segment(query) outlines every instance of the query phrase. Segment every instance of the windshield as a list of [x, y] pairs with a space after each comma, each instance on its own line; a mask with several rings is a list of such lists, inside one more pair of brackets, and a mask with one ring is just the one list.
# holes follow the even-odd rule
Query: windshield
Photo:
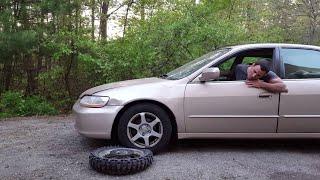
[[170, 72], [163, 76], [164, 78], [174, 80], [181, 79], [190, 75], [202, 67], [206, 65], [211, 62], [215, 59], [223, 55], [229, 51], [230, 49], [231, 48], [227, 48], [223, 49], [219, 49], [204, 55], [182, 66]]

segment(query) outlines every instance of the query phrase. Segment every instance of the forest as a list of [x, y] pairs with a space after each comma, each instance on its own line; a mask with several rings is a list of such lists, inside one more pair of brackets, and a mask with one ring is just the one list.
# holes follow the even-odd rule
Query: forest
[[291, 43], [320, 45], [319, 27], [320, 21], [320, 0], [315, 0], [0, 0], [0, 118], [16, 116], [49, 115], [69, 113], [73, 104], [84, 90], [99, 85], [112, 82], [140, 78], [158, 76], [176, 68], [204, 54], [220, 47], [250, 43]]

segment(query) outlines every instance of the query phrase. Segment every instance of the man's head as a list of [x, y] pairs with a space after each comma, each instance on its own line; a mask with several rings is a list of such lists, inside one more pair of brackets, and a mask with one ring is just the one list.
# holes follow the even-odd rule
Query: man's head
[[266, 59], [261, 59], [256, 62], [248, 67], [247, 79], [250, 80], [257, 80], [263, 77], [270, 71], [271, 63]]

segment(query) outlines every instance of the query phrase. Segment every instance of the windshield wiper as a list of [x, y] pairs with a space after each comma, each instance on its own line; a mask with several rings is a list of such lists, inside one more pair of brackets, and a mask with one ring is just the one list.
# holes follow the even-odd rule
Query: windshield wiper
[[164, 74], [160, 76], [160, 78], [164, 78], [164, 79], [168, 77], [168, 75], [166, 74]]

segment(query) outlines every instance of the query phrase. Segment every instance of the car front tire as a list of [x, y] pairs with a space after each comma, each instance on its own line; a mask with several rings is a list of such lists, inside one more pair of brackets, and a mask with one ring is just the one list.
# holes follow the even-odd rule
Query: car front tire
[[155, 153], [162, 151], [167, 148], [170, 142], [172, 132], [172, 128], [169, 116], [162, 108], [154, 104], [148, 103], [134, 105], [129, 108], [124, 112], [120, 118], [117, 131], [119, 140], [122, 145], [133, 148], [148, 149]]

